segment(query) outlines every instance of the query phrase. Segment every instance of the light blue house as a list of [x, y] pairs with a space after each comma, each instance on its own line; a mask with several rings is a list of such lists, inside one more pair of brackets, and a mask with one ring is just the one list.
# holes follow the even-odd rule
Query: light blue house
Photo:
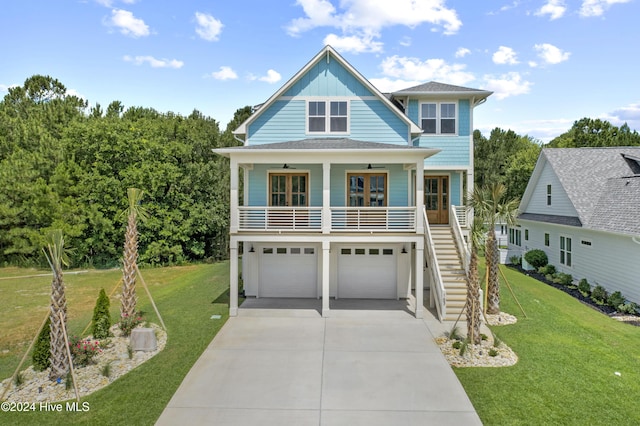
[[632, 302], [640, 303], [640, 216], [637, 211], [640, 204], [640, 147], [610, 147], [606, 148], [569, 148], [543, 149], [539, 157], [520, 204], [519, 226], [509, 230], [509, 250], [511, 255], [520, 255], [532, 249], [540, 249], [546, 252], [549, 260], [560, 272], [571, 274], [575, 280], [585, 278], [593, 285], [600, 284], [610, 292], [619, 291]]
[[[236, 129], [235, 134], [245, 146], [215, 150], [231, 160], [231, 315], [237, 315], [238, 257], [241, 250], [244, 290], [247, 297], [317, 298], [322, 300], [322, 315], [330, 316], [331, 300], [341, 298], [408, 299], [417, 318], [423, 316], [423, 287], [441, 317], [456, 316], [464, 303], [467, 250], [463, 238], [468, 217], [463, 205], [464, 193], [473, 183], [472, 127], [474, 107], [485, 101], [491, 92], [432, 82], [390, 94], [381, 93], [331, 47], [327, 46], [321, 51]], [[239, 200], [239, 172], [244, 174], [242, 196]]]

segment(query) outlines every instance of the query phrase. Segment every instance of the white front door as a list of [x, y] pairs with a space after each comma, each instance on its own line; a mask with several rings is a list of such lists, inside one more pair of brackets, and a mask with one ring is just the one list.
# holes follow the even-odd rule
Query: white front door
[[388, 299], [394, 299], [398, 298], [397, 289], [397, 247], [359, 247], [342, 247], [338, 249], [338, 298]]
[[267, 246], [259, 248], [260, 264], [260, 271], [258, 297], [308, 298], [314, 298], [318, 297], [317, 284], [317, 277], [318, 251], [316, 247], [305, 244], [293, 246]]

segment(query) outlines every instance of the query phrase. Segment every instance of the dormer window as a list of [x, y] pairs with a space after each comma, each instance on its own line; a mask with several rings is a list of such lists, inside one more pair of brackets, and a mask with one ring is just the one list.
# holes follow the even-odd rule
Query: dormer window
[[348, 133], [348, 101], [308, 101], [308, 119], [307, 123], [308, 127], [308, 133]]
[[424, 134], [457, 134], [457, 126], [456, 122], [457, 118], [457, 104], [449, 102], [442, 102], [438, 103], [422, 103], [420, 106], [420, 123]]

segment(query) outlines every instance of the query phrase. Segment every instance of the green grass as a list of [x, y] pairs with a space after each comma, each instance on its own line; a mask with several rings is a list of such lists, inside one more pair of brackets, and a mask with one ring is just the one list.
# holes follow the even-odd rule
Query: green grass
[[[186, 374], [228, 318], [228, 262], [211, 265], [200, 265], [142, 270], [142, 273], [168, 329], [168, 341], [165, 349], [153, 358], [105, 388], [83, 399], [89, 403], [90, 411], [81, 413], [65, 412], [0, 413], [0, 424], [90, 424], [94, 425], [127, 424], [143, 425], [154, 424]], [[109, 293], [118, 281], [120, 273], [116, 271], [97, 271], [90, 274], [64, 276], [68, 286], [69, 314], [69, 328], [71, 333], [79, 333], [91, 319], [92, 310], [101, 286]], [[4, 311], [18, 300], [24, 307], [12, 312], [35, 311], [37, 319], [31, 322], [36, 329], [42, 320], [41, 313], [46, 311], [47, 295], [40, 298], [51, 278], [44, 278], [44, 287], [40, 279], [17, 283], [12, 280], [0, 280], [0, 310]], [[3, 378], [11, 375], [23, 353], [13, 354], [0, 358], [0, 369]], [[141, 285], [138, 285], [139, 307], [146, 312], [146, 319], [158, 323], [157, 319]], [[35, 332], [34, 330], [25, 342], [19, 340], [18, 334], [13, 334], [14, 346], [26, 348]], [[2, 315], [2, 321], [19, 325], [19, 320], [26, 315]], [[6, 347], [5, 324], [0, 324], [3, 333], [0, 339], [0, 347]], [[120, 304], [112, 299], [112, 315], [115, 320]], [[214, 314], [222, 315], [222, 319], [216, 320], [209, 319]], [[4, 276], [4, 270], [0, 270], [0, 276]], [[26, 292], [33, 297], [22, 296]], [[39, 308], [44, 302], [44, 310]], [[29, 334], [25, 330], [23, 337]], [[21, 274], [7, 273], [14, 276]]]
[[518, 324], [493, 328], [494, 332], [518, 354], [520, 360], [514, 367], [498, 368], [459, 368], [455, 371], [485, 425], [514, 425], [569, 424], [573, 425], [616, 424], [640, 424], [640, 411], [637, 404], [640, 399], [640, 328], [618, 322], [584, 305], [565, 293], [510, 269], [504, 268], [505, 273], [528, 318], [524, 318], [507, 289], [502, 285], [501, 310], [518, 316]]

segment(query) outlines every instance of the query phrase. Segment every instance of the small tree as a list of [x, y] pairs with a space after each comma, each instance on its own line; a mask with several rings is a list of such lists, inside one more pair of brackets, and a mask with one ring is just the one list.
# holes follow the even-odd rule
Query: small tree
[[94, 308], [92, 322], [92, 334], [95, 339], [103, 339], [109, 337], [109, 330], [111, 326], [110, 307], [110, 302], [103, 287], [100, 292]]
[[465, 313], [467, 318], [467, 334], [469, 341], [473, 344], [481, 344], [481, 335], [480, 331], [481, 323], [481, 312], [480, 287], [478, 269], [478, 250], [481, 246], [483, 242], [484, 234], [483, 224], [480, 218], [476, 217], [473, 221], [470, 231], [470, 259], [467, 280], [467, 290], [466, 309]]
[[128, 207], [125, 211], [128, 217], [125, 237], [125, 241], [123, 259], [123, 281], [121, 303], [121, 317], [131, 318], [135, 315], [137, 302], [136, 289], [136, 274], [138, 255], [138, 240], [137, 219], [145, 220], [147, 216], [145, 209], [139, 204], [145, 192], [136, 188], [130, 188], [127, 190], [128, 202]]
[[50, 367], [50, 334], [51, 320], [49, 316], [39, 334], [33, 350], [32, 357], [33, 366], [36, 371], [42, 371]]

